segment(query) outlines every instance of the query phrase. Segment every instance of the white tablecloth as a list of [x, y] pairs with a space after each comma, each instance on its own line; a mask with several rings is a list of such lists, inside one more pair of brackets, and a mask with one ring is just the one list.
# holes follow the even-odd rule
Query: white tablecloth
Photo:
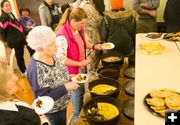
[[180, 53], [177, 46], [175, 42], [171, 42], [163, 40], [158, 40], [166, 47], [161, 55], [144, 55], [142, 50], [139, 45], [139, 43], [144, 42], [148, 42], [149, 40], [144, 39], [143, 36], [145, 34], [137, 34], [136, 37], [136, 59], [135, 80], [135, 118], [134, 125], [165, 125], [165, 119], [156, 116], [147, 110], [143, 103], [144, 97], [152, 90], [157, 89], [161, 89], [165, 88], [174, 89], [179, 92], [180, 92]]

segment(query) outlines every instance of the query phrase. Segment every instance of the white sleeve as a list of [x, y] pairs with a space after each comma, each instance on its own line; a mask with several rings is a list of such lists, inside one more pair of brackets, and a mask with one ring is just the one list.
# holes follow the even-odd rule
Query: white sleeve
[[62, 35], [58, 36], [57, 35], [56, 42], [57, 48], [57, 52], [56, 56], [64, 65], [64, 63], [67, 58], [67, 50], [68, 46], [66, 38]]

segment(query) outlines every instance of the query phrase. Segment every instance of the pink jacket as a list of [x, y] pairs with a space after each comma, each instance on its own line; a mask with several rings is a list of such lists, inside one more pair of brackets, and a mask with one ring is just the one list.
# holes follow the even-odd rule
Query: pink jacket
[[[66, 21], [66, 22], [63, 27], [58, 30], [57, 32], [57, 36], [62, 35], [65, 37], [68, 43], [67, 53], [67, 57], [70, 59], [74, 60], [75, 61], [79, 61], [79, 48], [77, 42], [74, 37], [72, 31], [70, 29], [70, 25], [69, 21]], [[79, 67], [75, 66], [68, 66], [69, 73], [72, 74], [78, 74], [78, 71]], [[83, 39], [85, 39], [84, 34], [84, 29], [82, 29], [82, 32], [81, 30], [83, 37]]]

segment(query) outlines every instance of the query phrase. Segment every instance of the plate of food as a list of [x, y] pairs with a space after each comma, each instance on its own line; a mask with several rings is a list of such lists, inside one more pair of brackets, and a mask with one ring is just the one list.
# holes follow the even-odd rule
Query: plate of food
[[164, 35], [163, 39], [170, 41], [180, 41], [180, 32], [176, 32], [178, 33], [168, 33]]
[[48, 113], [53, 107], [54, 105], [54, 101], [51, 97], [47, 96], [41, 96], [36, 99], [34, 101], [32, 105], [33, 108], [35, 109], [36, 113], [40, 115]]
[[106, 44], [105, 42], [102, 46], [103, 49], [112, 49], [116, 46], [112, 43], [108, 42]]
[[151, 40], [159, 40], [163, 38], [163, 33], [146, 33], [148, 34], [144, 34], [143, 37], [144, 39]]
[[159, 117], [160, 117], [164, 118], [165, 116], [166, 109], [167, 110], [180, 110], [180, 94], [175, 91], [175, 90], [168, 89], [165, 89], [161, 90], [153, 90], [145, 96], [144, 100], [144, 104], [149, 111], [153, 114]]
[[76, 83], [84, 83], [88, 82], [88, 78], [87, 74], [79, 74], [77, 75], [72, 77], [72, 81]]
[[147, 42], [149, 43], [145, 42], [140, 43], [140, 47], [143, 51], [143, 53], [147, 55], [151, 55], [162, 54], [162, 53], [165, 48], [165, 47], [164, 43], [160, 42], [156, 41], [158, 42], [153, 41], [155, 42]]

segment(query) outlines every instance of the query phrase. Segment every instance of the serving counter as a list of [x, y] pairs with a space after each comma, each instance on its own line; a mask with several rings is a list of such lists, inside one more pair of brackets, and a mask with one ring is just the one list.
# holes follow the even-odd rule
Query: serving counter
[[146, 106], [144, 105], [143, 101], [145, 97], [150, 91], [155, 90], [160, 90], [165, 88], [177, 90], [175, 91], [180, 92], [180, 52], [178, 48], [178, 45], [180, 48], [180, 44], [179, 42], [177, 47], [177, 43], [173, 42], [170, 42], [162, 39], [158, 41], [165, 47], [161, 54], [153, 55], [145, 55], [142, 50], [140, 46], [141, 41], [142, 42], [149, 42], [149, 40], [143, 38], [144, 34], [137, 34], [136, 37], [136, 50], [135, 81], [135, 118], [134, 125], [165, 125], [165, 119], [157, 116], [148, 111]]
[[[150, 91], [155, 90], [160, 90], [165, 88], [169, 89], [173, 89], [177, 91], [178, 92], [180, 92], [180, 48], [180, 42], [172, 42], [161, 39], [157, 40], [164, 48], [161, 54], [153, 55], [146, 55], [140, 46], [140, 43], [152, 42], [152, 41], [144, 38], [145, 34], [136, 34], [136, 49], [135, 82], [135, 106], [134, 121], [128, 119], [121, 113], [120, 119], [117, 125], [165, 125], [165, 119], [153, 114], [153, 113], [148, 110], [144, 103], [144, 99], [146, 95], [148, 95]], [[80, 116], [77, 122], [73, 123], [72, 121], [71, 125], [89, 125], [86, 118], [84, 118], [84, 114], [81, 110]], [[118, 98], [119, 99], [123, 102], [127, 99], [130, 98], [134, 98], [125, 94], [122, 90]], [[118, 79], [120, 83], [125, 83], [125, 79], [122, 74], [123, 70], [121, 70], [121, 74], [120, 79]], [[90, 99], [90, 95], [86, 94], [86, 101]]]

